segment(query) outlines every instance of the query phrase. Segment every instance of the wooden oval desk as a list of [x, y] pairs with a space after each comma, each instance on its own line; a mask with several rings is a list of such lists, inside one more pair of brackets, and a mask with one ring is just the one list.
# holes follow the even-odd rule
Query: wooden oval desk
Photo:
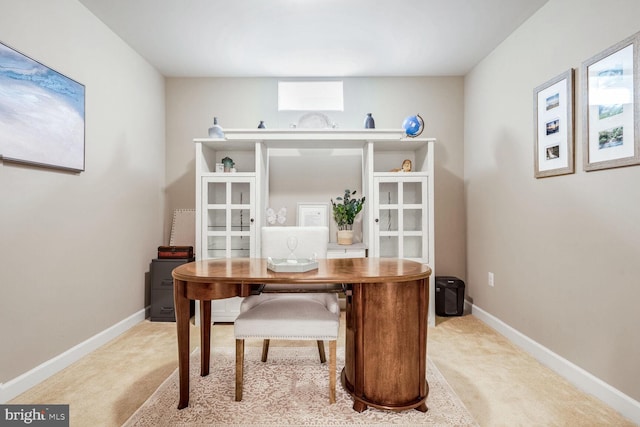
[[427, 265], [412, 261], [392, 258], [320, 259], [318, 269], [303, 273], [275, 273], [267, 269], [267, 260], [255, 258], [236, 258], [198, 261], [184, 264], [173, 270], [179, 365], [179, 409], [187, 407], [189, 399], [189, 346], [190, 300], [201, 300], [201, 376], [209, 375], [211, 318], [211, 300], [239, 296], [247, 296], [261, 284], [278, 283], [297, 284], [302, 291], [306, 285], [319, 283], [344, 284], [347, 296], [346, 312], [345, 365], [341, 375], [342, 385], [354, 400], [353, 410], [361, 412], [369, 406], [396, 411], [410, 409], [427, 410], [426, 401], [429, 389], [426, 378], [427, 340], [428, 280], [431, 270]]

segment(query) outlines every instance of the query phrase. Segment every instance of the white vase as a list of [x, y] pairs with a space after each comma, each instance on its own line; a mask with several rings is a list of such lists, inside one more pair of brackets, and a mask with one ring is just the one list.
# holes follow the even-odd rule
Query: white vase
[[214, 122], [213, 126], [209, 128], [208, 133], [210, 138], [225, 138], [225, 135], [222, 128], [218, 123], [217, 117], [214, 117]]
[[337, 233], [337, 243], [340, 245], [351, 245], [353, 241], [353, 230], [338, 230]]

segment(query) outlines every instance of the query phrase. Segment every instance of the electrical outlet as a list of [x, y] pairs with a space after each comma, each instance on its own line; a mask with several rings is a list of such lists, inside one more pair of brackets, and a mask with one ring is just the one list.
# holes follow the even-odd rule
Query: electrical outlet
[[488, 272], [488, 284], [490, 287], [494, 287], [494, 273], [492, 272]]

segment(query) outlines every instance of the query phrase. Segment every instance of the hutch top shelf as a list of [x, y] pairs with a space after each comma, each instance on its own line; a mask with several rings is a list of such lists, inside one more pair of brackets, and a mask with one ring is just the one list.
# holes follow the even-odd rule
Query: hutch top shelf
[[361, 148], [366, 142], [373, 142], [376, 150], [388, 151], [403, 150], [414, 150], [430, 141], [436, 141], [432, 138], [407, 138], [403, 130], [395, 129], [225, 129], [225, 138], [195, 138], [194, 142], [212, 146], [221, 149], [238, 151], [247, 150], [253, 150], [256, 142], [260, 142], [271, 148]]
[[[255, 173], [268, 167], [268, 158], [285, 153], [332, 156], [355, 154], [361, 156], [366, 165], [365, 180], [371, 178], [370, 173], [386, 172], [401, 165], [404, 159], [410, 159], [413, 163], [413, 172], [429, 172], [433, 170], [433, 157], [432, 152], [435, 138], [408, 138], [402, 129], [225, 129], [225, 138], [197, 138], [193, 140], [197, 147], [196, 174], [215, 173], [215, 163], [228, 155], [239, 165], [237, 171]], [[320, 153], [315, 150], [331, 150]]]

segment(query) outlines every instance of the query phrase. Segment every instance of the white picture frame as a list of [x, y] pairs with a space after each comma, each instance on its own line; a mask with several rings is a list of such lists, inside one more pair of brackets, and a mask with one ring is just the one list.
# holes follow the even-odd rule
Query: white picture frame
[[568, 70], [534, 89], [534, 178], [541, 178], [574, 173], [574, 69]]
[[584, 62], [581, 70], [583, 109], [583, 158], [585, 172], [640, 164], [640, 86], [639, 82], [640, 56], [640, 32], [605, 50]]
[[319, 203], [299, 202], [297, 205], [297, 226], [328, 226], [329, 203]]

